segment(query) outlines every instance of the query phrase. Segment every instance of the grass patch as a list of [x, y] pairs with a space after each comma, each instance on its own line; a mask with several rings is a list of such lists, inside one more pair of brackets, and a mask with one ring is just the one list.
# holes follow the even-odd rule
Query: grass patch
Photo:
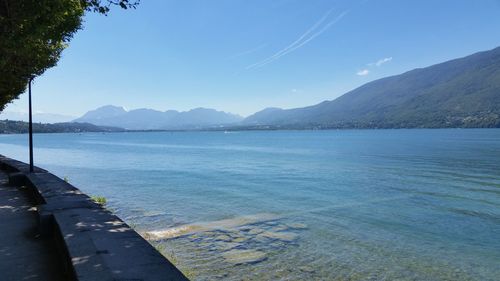
[[91, 200], [100, 205], [105, 206], [107, 202], [107, 199], [105, 197], [101, 196], [91, 196]]

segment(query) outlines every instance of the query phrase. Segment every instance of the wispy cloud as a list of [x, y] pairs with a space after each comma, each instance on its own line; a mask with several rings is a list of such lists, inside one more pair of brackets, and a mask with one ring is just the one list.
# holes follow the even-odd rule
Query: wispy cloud
[[244, 51], [233, 55], [228, 57], [227, 59], [234, 59], [243, 56], [251, 54], [256, 52], [266, 47], [268, 45], [266, 44], [262, 44], [258, 46], [249, 50]]
[[260, 68], [279, 59], [280, 58], [300, 48], [313, 40], [329, 29], [331, 27], [342, 19], [348, 12], [347, 10], [343, 12], [332, 20], [331, 20], [325, 24], [323, 22], [327, 21], [334, 9], [331, 9], [320, 19], [303, 34], [297, 39], [293, 42], [281, 50], [269, 57], [263, 60], [253, 64], [247, 66], [246, 69]]
[[363, 69], [357, 72], [356, 75], [361, 76], [365, 76], [369, 74], [371, 72], [369, 68], [377, 67], [381, 67], [382, 65], [391, 61], [392, 61], [393, 58], [391, 57], [387, 57], [385, 58], [379, 59], [378, 61], [371, 63], [369, 63], [365, 66], [368, 66], [368, 68]]
[[369, 74], [370, 72], [371, 71], [367, 69], [363, 69], [359, 71], [356, 73], [358, 76], [365, 76]]
[[384, 64], [388, 62], [392, 61], [392, 57], [385, 57], [387, 58], [383, 58], [372, 64], [374, 65], [378, 67], [379, 67]]

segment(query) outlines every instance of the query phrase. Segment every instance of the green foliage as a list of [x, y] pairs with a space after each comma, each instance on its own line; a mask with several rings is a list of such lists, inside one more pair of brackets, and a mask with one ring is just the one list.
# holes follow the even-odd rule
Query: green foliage
[[102, 205], [103, 207], [107, 202], [107, 201], [105, 197], [99, 196], [91, 196], [91, 200], [98, 204]]
[[[103, 14], [107, 14], [110, 10], [110, 6], [114, 5], [119, 6], [124, 9], [134, 8], [138, 5], [139, 1], [121, 0], [108, 0], [104, 1], [100, 0], [80, 0], [81, 5], [85, 8], [86, 11], [90, 11], [99, 13]], [[101, 3], [104, 2], [105, 4]]]
[[49, 68], [55, 66], [60, 57], [63, 50], [67, 45], [76, 31], [80, 30], [82, 23], [82, 18], [86, 11], [107, 14], [111, 5], [117, 5], [124, 9], [136, 7], [137, 3], [129, 0], [108, 0], [104, 1], [98, 0], [0, 0], [0, 112], [10, 102], [24, 92], [29, 80], [44, 73]]

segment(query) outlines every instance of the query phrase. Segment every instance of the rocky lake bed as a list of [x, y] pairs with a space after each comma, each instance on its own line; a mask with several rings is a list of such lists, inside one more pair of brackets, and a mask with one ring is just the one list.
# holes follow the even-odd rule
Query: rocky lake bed
[[153, 243], [161, 243], [173, 239], [181, 240], [188, 242], [199, 250], [222, 258], [222, 261], [230, 265], [236, 266], [246, 264], [255, 264], [266, 260], [274, 251], [295, 245], [299, 242], [300, 232], [307, 230], [307, 225], [300, 223], [284, 223], [277, 220], [262, 222], [243, 225], [232, 228], [218, 227], [208, 230], [202, 231], [176, 236], [177, 235], [163, 239], [158, 239], [150, 235], [146, 232], [145, 238], [153, 241]]

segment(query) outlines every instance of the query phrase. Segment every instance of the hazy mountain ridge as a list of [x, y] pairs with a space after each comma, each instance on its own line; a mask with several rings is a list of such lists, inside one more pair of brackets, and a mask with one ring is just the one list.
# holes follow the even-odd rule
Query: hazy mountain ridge
[[[34, 112], [33, 115], [33, 122], [42, 123], [60, 123], [67, 122], [74, 119], [76, 117], [72, 116], [59, 114], [48, 113]], [[29, 114], [26, 112], [5, 111], [0, 113], [0, 120], [27, 121], [29, 120]]]
[[127, 111], [122, 107], [108, 105], [88, 112], [81, 117], [72, 121], [75, 122], [85, 122], [102, 126], [114, 126], [132, 130], [154, 130], [177, 129], [198, 129], [208, 127], [235, 124], [243, 120], [243, 117], [233, 114], [206, 108], [197, 108], [183, 112], [173, 110], [161, 111], [143, 108]]
[[298, 126], [307, 126], [316, 125], [323, 128], [404, 128], [426, 127], [430, 128], [441, 127], [500, 127], [500, 47], [492, 50], [478, 53], [462, 58], [449, 61], [428, 67], [412, 70], [402, 74], [373, 81], [353, 90], [334, 100], [307, 107], [286, 110], [268, 109], [258, 112], [246, 118], [242, 123], [247, 125]]
[[[124, 129], [114, 127], [98, 126], [92, 124], [86, 123], [79, 123], [66, 122], [62, 123], [47, 124], [41, 123], [33, 123], [33, 133], [70, 133], [93, 132], [124, 132]], [[17, 134], [28, 133], [29, 129], [29, 123], [22, 121], [0, 120], [0, 134]]]

